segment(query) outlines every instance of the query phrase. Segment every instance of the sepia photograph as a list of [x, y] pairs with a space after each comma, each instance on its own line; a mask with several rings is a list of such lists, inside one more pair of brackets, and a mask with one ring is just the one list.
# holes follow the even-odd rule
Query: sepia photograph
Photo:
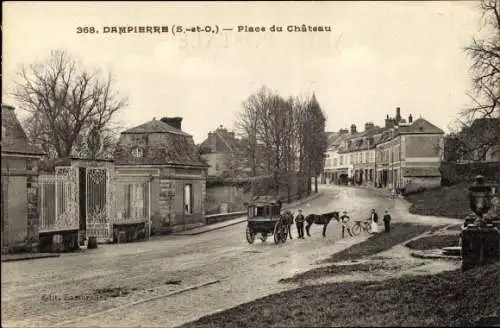
[[1, 327], [185, 327], [500, 327], [500, 0], [464, 1], [2, 1], [1, 272]]

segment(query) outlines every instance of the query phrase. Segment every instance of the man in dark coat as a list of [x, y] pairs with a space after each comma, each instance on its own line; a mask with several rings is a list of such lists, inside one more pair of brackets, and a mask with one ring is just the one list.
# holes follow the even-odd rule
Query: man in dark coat
[[390, 232], [390, 227], [391, 217], [387, 210], [385, 210], [383, 218], [385, 230], [385, 232]]
[[305, 219], [302, 213], [302, 210], [300, 209], [299, 208], [297, 216], [295, 218], [296, 225], [297, 231], [299, 236], [297, 237], [300, 239], [304, 239], [304, 223]]

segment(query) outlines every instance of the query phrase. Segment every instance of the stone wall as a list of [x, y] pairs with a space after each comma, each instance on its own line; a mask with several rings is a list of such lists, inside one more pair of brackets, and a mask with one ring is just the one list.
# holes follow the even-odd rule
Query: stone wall
[[228, 212], [237, 211], [244, 209], [244, 202], [249, 200], [250, 196], [250, 192], [245, 192], [245, 188], [240, 186], [234, 186], [228, 185], [226, 186], [216, 186], [206, 189], [205, 196], [207, 213], [211, 214], [220, 213], [220, 209], [223, 204], [228, 204]]
[[441, 173], [443, 185], [449, 185], [464, 182], [472, 182], [477, 175], [483, 175], [488, 180], [500, 183], [500, 160], [499, 162], [477, 163], [442, 163], [439, 169]]

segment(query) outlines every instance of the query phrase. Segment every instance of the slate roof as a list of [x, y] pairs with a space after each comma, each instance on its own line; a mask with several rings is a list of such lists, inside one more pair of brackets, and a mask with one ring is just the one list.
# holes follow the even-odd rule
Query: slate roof
[[1, 151], [3, 153], [26, 155], [42, 156], [46, 154], [36, 147], [30, 144], [25, 132], [20, 123], [15, 113], [14, 107], [2, 104], [2, 128]]
[[223, 132], [219, 130], [210, 133], [208, 137], [199, 145], [200, 149], [206, 149], [213, 153], [225, 153], [232, 152], [236, 151], [239, 147], [238, 140]]
[[444, 134], [444, 131], [438, 127], [432, 124], [423, 118], [419, 118], [412, 123], [413, 124], [407, 125], [400, 125], [398, 128], [398, 133], [401, 134]]
[[[122, 132], [114, 155], [114, 162], [118, 165], [161, 165], [190, 166], [209, 167], [201, 157], [194, 143], [192, 136], [161, 121], [152, 120], [146, 123]], [[138, 157], [132, 156], [135, 148], [141, 148], [143, 152], [143, 157]]]
[[394, 133], [394, 137], [398, 135], [419, 134], [444, 134], [444, 131], [438, 127], [432, 124], [423, 118], [416, 119], [412, 124], [406, 125], [400, 125], [392, 132], [390, 128], [388, 129], [383, 129], [381, 137], [378, 143], [382, 143], [391, 140]]
[[150, 121], [136, 127], [124, 131], [121, 133], [127, 134], [131, 134], [136, 133], [140, 134], [147, 133], [168, 133], [181, 135], [186, 136], [191, 136], [191, 135], [183, 131], [173, 127], [159, 120], [154, 119]]

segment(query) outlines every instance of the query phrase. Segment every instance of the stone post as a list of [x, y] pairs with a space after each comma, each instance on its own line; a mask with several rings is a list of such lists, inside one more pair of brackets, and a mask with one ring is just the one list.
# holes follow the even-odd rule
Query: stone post
[[462, 271], [494, 262], [500, 260], [500, 232], [488, 218], [484, 216], [490, 210], [492, 203], [491, 201], [496, 191], [494, 186], [485, 184], [483, 176], [478, 176], [473, 184], [469, 189], [469, 194], [470, 206], [473, 212], [478, 216], [474, 223], [469, 223], [466, 228], [462, 231], [461, 236]]
[[37, 250], [36, 244], [38, 243], [39, 235], [39, 212], [38, 208], [39, 206], [38, 183], [38, 176], [28, 176], [27, 181], [27, 220], [28, 228], [27, 235], [28, 241], [32, 246], [32, 251], [36, 252]]

